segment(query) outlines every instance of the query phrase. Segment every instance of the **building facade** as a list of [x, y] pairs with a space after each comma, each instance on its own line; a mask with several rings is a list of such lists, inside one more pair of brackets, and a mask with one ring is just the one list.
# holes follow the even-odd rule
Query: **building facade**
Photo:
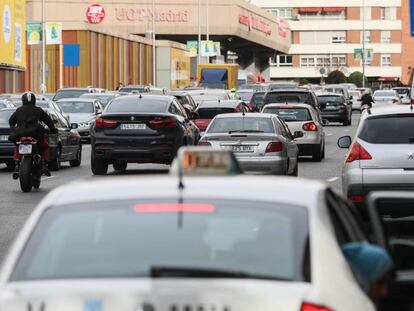
[[[366, 76], [372, 82], [379, 82], [383, 81], [408, 83], [414, 66], [414, 53], [412, 49], [412, 40], [410, 36], [409, 0], [290, 0], [252, 0], [253, 3], [263, 8], [281, 19], [287, 20], [291, 27], [292, 44], [288, 54], [278, 54], [271, 58], [271, 79], [305, 79], [315, 82], [326, 76], [333, 70], [340, 70], [347, 76], [356, 71], [362, 71], [361, 48], [364, 39], [367, 52], [366, 69]], [[365, 36], [363, 29], [365, 23]]]

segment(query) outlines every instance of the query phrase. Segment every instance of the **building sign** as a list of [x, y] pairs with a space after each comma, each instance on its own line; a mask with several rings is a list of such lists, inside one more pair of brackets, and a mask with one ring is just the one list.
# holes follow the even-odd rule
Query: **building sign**
[[30, 45], [34, 45], [41, 44], [42, 40], [42, 23], [40, 22], [30, 22], [26, 23], [27, 40], [27, 44]]
[[62, 44], [62, 23], [58, 22], [47, 22], [46, 25], [46, 44], [51, 45], [60, 44], [58, 45]]
[[251, 15], [250, 16], [241, 14], [239, 16], [239, 23], [247, 26], [250, 32], [253, 29], [266, 34], [267, 35], [271, 35], [272, 31], [270, 25], [264, 21], [260, 20], [256, 18]]
[[[116, 19], [119, 21], [152, 21], [153, 15], [152, 9], [146, 8], [115, 8]], [[188, 11], [184, 10], [185, 11], [177, 10], [168, 10], [164, 11], [160, 10], [156, 10], [156, 22], [175, 23], [185, 23], [189, 22], [189, 15]]]
[[286, 38], [288, 30], [288, 24], [286, 20], [282, 19], [280, 19], [278, 25], [278, 32], [281, 37]]
[[414, 38], [414, 0], [410, 0], [410, 30], [411, 36], [413, 36]]
[[187, 50], [189, 53], [189, 57], [196, 57], [198, 54], [198, 41], [187, 41], [186, 46]]
[[105, 11], [104, 7], [98, 4], [92, 4], [87, 8], [86, 15], [87, 20], [92, 24], [97, 24], [101, 23], [104, 19], [106, 14]]

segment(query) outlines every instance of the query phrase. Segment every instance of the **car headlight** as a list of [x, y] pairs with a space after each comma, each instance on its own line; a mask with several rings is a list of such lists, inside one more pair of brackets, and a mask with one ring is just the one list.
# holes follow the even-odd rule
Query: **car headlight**
[[78, 126], [81, 127], [90, 127], [90, 123], [88, 122], [81, 122], [83, 123], [79, 123]]

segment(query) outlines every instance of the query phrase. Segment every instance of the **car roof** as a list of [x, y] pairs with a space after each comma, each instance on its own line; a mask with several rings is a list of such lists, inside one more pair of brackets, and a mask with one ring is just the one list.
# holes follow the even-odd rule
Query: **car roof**
[[214, 89], [199, 89], [195, 90], [188, 90], [187, 92], [191, 95], [203, 95], [220, 94], [226, 94], [227, 92], [226, 90]]
[[339, 93], [327, 92], [319, 92], [315, 94], [318, 96], [316, 97], [325, 96], [332, 96], [343, 97], [344, 95]]
[[69, 90], [78, 91], [88, 91], [88, 92], [92, 90], [94, 90], [94, 88], [81, 88], [71, 87], [65, 88], [66, 87], [58, 89], [58, 91], [56, 92], [58, 92], [62, 90], [69, 91], [67, 90], [71, 91]]
[[410, 105], [395, 105], [383, 106], [375, 107], [375, 104], [371, 109], [364, 111], [362, 115], [362, 118], [367, 118], [384, 115], [402, 114], [400, 113], [407, 114], [412, 114], [414, 117], [414, 109], [412, 110]]
[[327, 88], [337, 88], [348, 89], [345, 85], [339, 84], [327, 84], [322, 87]]
[[285, 107], [290, 109], [293, 108], [300, 108], [311, 109], [311, 107], [309, 104], [299, 103], [288, 103], [290, 104], [282, 103], [272, 103], [264, 106], [263, 109], [267, 108], [280, 107], [284, 108]]
[[[320, 191], [326, 189], [326, 183], [298, 178], [240, 175], [236, 176], [205, 176], [183, 177], [186, 198], [191, 197], [250, 200], [284, 202], [297, 205], [304, 206], [304, 202], [316, 201]], [[95, 202], [112, 200], [139, 199], [151, 198], [155, 199], [170, 198], [177, 198], [180, 192], [178, 188], [178, 177], [173, 175], [157, 176], [148, 175], [145, 179], [132, 176], [123, 176], [111, 177], [103, 179], [89, 178], [71, 183], [52, 191], [42, 203], [43, 207], [90, 202]], [[250, 190], [252, 183], [256, 185], [254, 193]], [[277, 195], [273, 190], [277, 188]], [[294, 195], [301, 192], [300, 196]]]
[[198, 109], [203, 108], [236, 108], [241, 103], [237, 100], [209, 100], [202, 102], [198, 107]]
[[62, 99], [60, 99], [56, 102], [58, 103], [63, 102], [85, 102], [92, 103], [96, 101], [96, 99], [82, 98], [66, 98]]
[[268, 90], [267, 93], [284, 93], [288, 92], [293, 93], [308, 93], [313, 91], [311, 90], [306, 88], [302, 88], [297, 87], [293, 88], [284, 88]]
[[115, 97], [112, 102], [127, 101], [133, 99], [151, 99], [159, 101], [163, 101], [167, 104], [168, 102], [168, 104], [175, 100], [175, 96], [152, 94], [145, 93], [141, 94], [134, 94]]
[[225, 118], [238, 118], [242, 117], [247, 118], [273, 118], [277, 116], [275, 114], [261, 113], [242, 113], [236, 112], [238, 113], [230, 113], [220, 114], [215, 117], [216, 119]]

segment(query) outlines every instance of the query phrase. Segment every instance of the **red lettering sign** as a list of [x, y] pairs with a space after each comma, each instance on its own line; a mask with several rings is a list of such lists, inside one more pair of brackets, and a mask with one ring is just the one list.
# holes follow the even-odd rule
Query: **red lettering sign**
[[254, 29], [267, 35], [271, 35], [272, 32], [271, 27], [269, 24], [252, 16], [243, 15], [239, 15], [239, 23], [248, 26], [250, 32], [253, 28]]
[[92, 4], [87, 8], [86, 15], [88, 22], [94, 24], [98, 24], [102, 22], [104, 20], [105, 16], [105, 11], [104, 7], [98, 4]]
[[288, 24], [286, 20], [280, 19], [279, 22], [278, 28], [278, 32], [281, 37], [285, 38], [287, 35]]

